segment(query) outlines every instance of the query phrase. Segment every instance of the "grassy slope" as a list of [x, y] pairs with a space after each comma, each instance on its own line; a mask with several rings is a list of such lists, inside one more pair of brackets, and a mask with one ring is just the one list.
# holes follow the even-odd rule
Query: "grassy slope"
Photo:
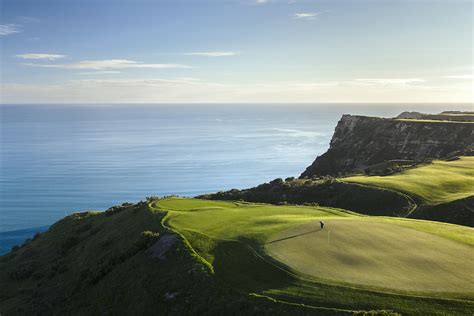
[[332, 179], [315, 180], [303, 179], [294, 179], [286, 181], [279, 181], [275, 180], [246, 190], [233, 190], [203, 195], [197, 198], [216, 200], [243, 200], [249, 202], [267, 203], [278, 204], [284, 202], [291, 204], [295, 204], [316, 203], [322, 206], [341, 208], [368, 215], [405, 216], [413, 210], [414, 204], [413, 200], [405, 194], [392, 190], [354, 183], [350, 183], [339, 181]]
[[409, 215], [410, 218], [437, 221], [444, 221], [465, 226], [474, 227], [474, 196], [470, 196], [470, 197], [436, 205], [422, 205]]
[[395, 119], [399, 121], [416, 122], [424, 122], [437, 123], [441, 122], [444, 123], [463, 124], [469, 123], [470, 124], [474, 123], [474, 122], [464, 121], [447, 120], [443, 120], [425, 119]]
[[[400, 220], [384, 218], [375, 219], [354, 215], [340, 210], [317, 207], [277, 206], [228, 202], [221, 202], [187, 199], [166, 199], [155, 202], [152, 207], [158, 211], [168, 211], [165, 223], [180, 232], [200, 255], [213, 267], [216, 277], [226, 283], [246, 291], [267, 295], [287, 301], [319, 306], [362, 309], [388, 309], [413, 314], [467, 314], [474, 304], [470, 301], [429, 298], [382, 293], [373, 287], [366, 289], [342, 286], [337, 282], [320, 281], [306, 277], [302, 272], [286, 270], [283, 265], [272, 258], [264, 251], [264, 244], [283, 231], [322, 219], [330, 222], [345, 219], [378, 223], [383, 222], [388, 227], [393, 227], [389, 234], [395, 237], [400, 229], [399, 225], [411, 227], [406, 229], [419, 237], [432, 239], [432, 243], [442, 241], [441, 248], [457, 245], [464, 251], [471, 248], [465, 244], [472, 244], [472, 229], [457, 226], [410, 220]], [[470, 293], [437, 293], [442, 296], [451, 297], [470, 296]], [[410, 269], [409, 264], [416, 265], [416, 261], [404, 262], [403, 273]], [[440, 259], [452, 258], [453, 254], [438, 254]], [[429, 241], [425, 241], [421, 246], [432, 245]], [[459, 269], [465, 269], [466, 262], [463, 262]], [[383, 259], [386, 263], [391, 257], [387, 255]], [[376, 244], [377, 235], [371, 236]], [[456, 277], [465, 273], [457, 271]], [[418, 249], [420, 254], [427, 249]], [[409, 244], [409, 239], [401, 242]], [[306, 250], [302, 244], [300, 250]], [[427, 260], [432, 262], [436, 257]], [[384, 278], [382, 273], [377, 277]], [[429, 275], [433, 281], [435, 276]], [[470, 286], [463, 283], [465, 288]], [[379, 233], [383, 235], [383, 228]], [[359, 236], [364, 236], [362, 231]]]
[[[310, 308], [300, 305], [290, 305], [247, 294], [217, 283], [210, 270], [192, 251], [183, 239], [178, 238], [166, 254], [166, 260], [150, 258], [149, 248], [160, 236], [171, 232], [160, 224], [165, 213], [150, 211], [147, 204], [114, 208], [114, 212], [73, 214], [55, 224], [46, 232], [10, 254], [0, 257], [0, 315], [129, 315], [194, 315], [199, 314], [220, 315], [225, 313], [251, 315], [265, 315], [286, 314], [346, 315], [350, 312], [332, 309]], [[143, 238], [146, 229], [156, 234], [150, 238]]]
[[435, 204], [448, 202], [474, 195], [474, 157], [462, 157], [458, 160], [452, 161], [435, 161], [428, 165], [411, 169], [389, 176], [356, 176], [342, 179], [348, 182], [353, 182], [391, 189], [402, 192], [420, 199], [425, 204]]

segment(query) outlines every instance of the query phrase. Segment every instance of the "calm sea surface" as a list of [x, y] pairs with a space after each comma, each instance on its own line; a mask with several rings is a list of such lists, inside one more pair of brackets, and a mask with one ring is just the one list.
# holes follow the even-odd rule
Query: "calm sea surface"
[[222, 105], [0, 105], [0, 253], [5, 253], [12, 247], [70, 213], [82, 210], [101, 210], [126, 201], [139, 201], [146, 196], [175, 194], [189, 196], [221, 190], [250, 187], [278, 177], [298, 176], [317, 156], [326, 150], [336, 124], [342, 113], [393, 116], [404, 110], [416, 110], [435, 112], [445, 109], [444, 105], [392, 105], [376, 106], [323, 104], [313, 105]]

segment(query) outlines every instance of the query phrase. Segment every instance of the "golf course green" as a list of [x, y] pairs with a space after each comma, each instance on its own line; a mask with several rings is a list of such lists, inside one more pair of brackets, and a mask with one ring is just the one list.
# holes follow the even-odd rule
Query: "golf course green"
[[474, 277], [465, 273], [473, 270], [474, 247], [447, 238], [391, 223], [382, 219], [354, 219], [335, 219], [327, 221], [325, 229], [320, 229], [319, 222], [313, 222], [289, 229], [273, 237], [271, 241], [264, 246], [268, 253], [294, 270], [315, 277], [341, 283], [362, 285], [409, 292], [425, 292], [474, 293]]
[[[432, 308], [432, 300], [447, 302], [462, 311], [473, 307], [474, 289], [474, 269], [472, 264], [474, 256], [474, 229], [457, 225], [409, 219], [365, 216], [339, 209], [322, 207], [257, 204], [243, 202], [215, 201], [172, 197], [156, 200], [150, 203], [150, 208], [156, 212], [166, 212], [163, 224], [183, 236], [203, 262], [226, 284], [249, 292], [295, 303], [300, 303], [343, 307], [348, 306], [364, 308], [370, 307], [385, 308], [419, 314]], [[326, 223], [325, 229], [320, 229], [320, 219]], [[374, 301], [370, 304], [366, 303], [368, 294]], [[432, 312], [437, 313], [435, 307]]]

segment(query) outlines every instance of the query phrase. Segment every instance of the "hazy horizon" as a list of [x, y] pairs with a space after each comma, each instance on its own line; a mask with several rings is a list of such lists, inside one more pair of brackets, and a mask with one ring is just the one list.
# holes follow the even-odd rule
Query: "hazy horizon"
[[379, 1], [241, 0], [221, 2], [205, 1], [87, 1], [75, 2], [63, 1], [1, 0], [0, 38], [2, 45], [0, 83], [0, 103], [236, 103], [473, 103], [472, 27], [473, 5], [471, 1]]

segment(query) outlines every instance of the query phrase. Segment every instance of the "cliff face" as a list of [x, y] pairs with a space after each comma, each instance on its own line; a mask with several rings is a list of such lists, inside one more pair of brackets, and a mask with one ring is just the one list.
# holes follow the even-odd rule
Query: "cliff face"
[[370, 166], [392, 160], [412, 160], [418, 163], [427, 159], [446, 158], [456, 152], [461, 152], [474, 149], [474, 124], [466, 122], [424, 121], [392, 119], [349, 115], [344, 115], [337, 125], [328, 151], [319, 157], [302, 173], [301, 177], [306, 177], [330, 175], [336, 175], [351, 172], [361, 171]]

